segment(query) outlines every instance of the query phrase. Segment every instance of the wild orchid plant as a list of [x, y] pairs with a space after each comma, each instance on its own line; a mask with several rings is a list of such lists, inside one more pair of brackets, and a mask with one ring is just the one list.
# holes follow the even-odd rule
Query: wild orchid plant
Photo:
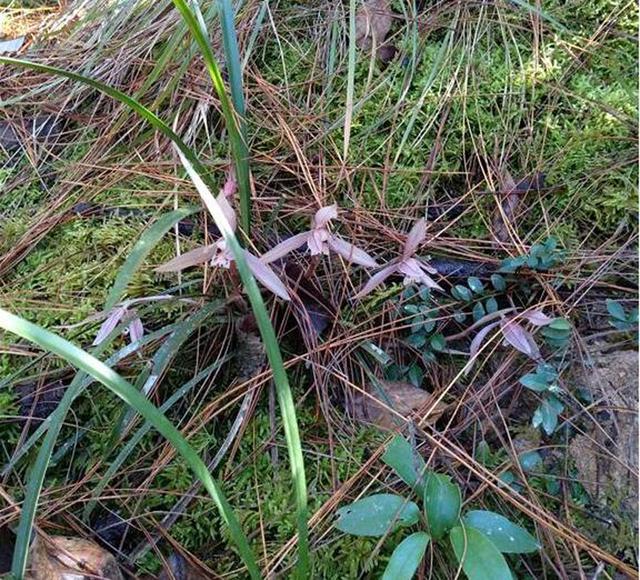
[[[234, 261], [233, 254], [227, 246], [226, 241], [221, 237], [212, 244], [197, 248], [179, 256], [158, 267], [155, 271], [161, 273], [180, 271], [189, 267], [202, 264], [210, 261], [212, 266], [221, 268], [229, 269]], [[249, 267], [257, 280], [277, 296], [285, 300], [290, 300], [290, 296], [282, 281], [265, 262], [245, 249], [245, 256]], [[237, 221], [235, 212], [230, 202], [236, 190], [236, 181], [231, 177], [225, 184], [216, 199], [233, 230], [237, 229]]]
[[401, 257], [395, 259], [373, 276], [369, 280], [355, 296], [355, 298], [360, 298], [368, 294], [392, 275], [399, 274], [404, 276], [403, 282], [405, 286], [415, 283], [422, 284], [429, 288], [444, 290], [431, 278], [430, 274], [437, 274], [436, 270], [423, 260], [414, 255], [426, 236], [426, 221], [423, 217], [416, 222], [407, 236]]
[[338, 217], [338, 206], [334, 204], [322, 208], [316, 212], [312, 220], [311, 229], [305, 232], [294, 235], [285, 240], [263, 255], [262, 259], [266, 264], [281, 258], [293, 251], [306, 245], [311, 255], [328, 255], [332, 252], [339, 255], [349, 261], [370, 268], [378, 267], [377, 263], [368, 253], [343, 239], [329, 230], [329, 222]]

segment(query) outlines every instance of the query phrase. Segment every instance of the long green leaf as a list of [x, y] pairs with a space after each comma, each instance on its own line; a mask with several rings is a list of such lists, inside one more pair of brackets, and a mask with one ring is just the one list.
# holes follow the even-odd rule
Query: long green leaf
[[[36, 344], [45, 349], [60, 356], [75, 366], [87, 373], [106, 386], [129, 405], [134, 408], [168, 440], [191, 468], [194, 474], [203, 484], [215, 502], [250, 573], [253, 578], [260, 578], [260, 573], [248, 542], [230, 505], [198, 455], [180, 433], [159, 410], [131, 385], [110, 368], [87, 352], [58, 336], [28, 321], [0, 308], [0, 327]], [[56, 439], [47, 437], [32, 471], [27, 487], [17, 538], [12, 567], [12, 574], [17, 578], [23, 578], [25, 570], [27, 553], [36, 509], [50, 453], [48, 446], [53, 446]]]
[[122, 297], [129, 282], [146, 257], [153, 249], [167, 232], [178, 222], [197, 211], [197, 209], [179, 209], [166, 214], [162, 216], [150, 227], [143, 233], [128, 256], [125, 262], [120, 269], [105, 302], [105, 311], [110, 311]]
[[278, 400], [282, 415], [298, 510], [297, 519], [299, 555], [297, 574], [301, 578], [307, 578], [309, 566], [309, 547], [307, 517], [307, 490], [303, 456], [294, 402], [275, 332], [256, 282], [248, 266], [244, 253], [221, 209], [211, 192], [185, 157], [180, 155], [181, 160], [186, 170], [234, 256], [236, 265], [254, 313], [272, 371]]
[[[57, 74], [93, 87], [130, 107], [164, 135], [171, 139], [178, 150], [182, 161], [203, 200], [208, 200], [207, 207], [234, 256], [238, 270], [251, 304], [273, 374], [279, 404], [282, 414], [285, 434], [293, 479], [297, 508], [298, 545], [299, 551], [298, 576], [307, 578], [309, 566], [309, 547], [307, 517], [307, 495], [304, 463], [294, 403], [275, 332], [256, 282], [247, 265], [243, 250], [225, 217], [210, 191], [213, 188], [204, 167], [186, 144], [155, 114], [127, 95], [103, 83], [54, 67], [8, 57], [0, 57], [0, 63], [11, 64], [35, 70]], [[225, 90], [220, 77], [220, 89]]]
[[199, 11], [195, 12], [191, 9], [185, 0], [173, 0], [174, 4], [182, 16], [199, 47], [206, 67], [218, 96], [229, 135], [240, 199], [240, 223], [246, 236], [250, 238], [250, 202], [251, 196], [249, 162], [249, 154], [244, 133], [244, 104], [242, 95], [241, 68], [233, 22], [233, 11], [229, 3], [224, 1], [219, 4], [221, 21], [223, 29], [223, 40], [227, 54], [227, 63], [232, 84], [232, 93], [235, 104], [235, 111], [228, 97], [222, 76], [209, 41], [206, 25]]

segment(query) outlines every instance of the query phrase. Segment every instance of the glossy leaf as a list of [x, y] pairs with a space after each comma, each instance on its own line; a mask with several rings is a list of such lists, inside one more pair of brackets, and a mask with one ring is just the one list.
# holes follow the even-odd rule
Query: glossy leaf
[[416, 532], [403, 540], [395, 549], [391, 557], [383, 575], [381, 580], [411, 580], [419, 566], [423, 558], [430, 539], [429, 535], [424, 532]]
[[490, 279], [493, 286], [495, 290], [501, 292], [506, 290], [506, 283], [504, 277], [499, 274], [492, 274]]
[[505, 517], [501, 515], [490, 511], [477, 510], [467, 512], [463, 520], [467, 528], [470, 526], [483, 533], [496, 547], [501, 553], [528, 553], [537, 551], [540, 547], [536, 539], [525, 529], [513, 523]]
[[535, 428], [542, 426], [546, 433], [549, 435], [553, 434], [558, 424], [558, 417], [564, 407], [556, 397], [548, 396], [535, 411], [532, 418], [532, 424]]
[[459, 521], [461, 505], [461, 492], [459, 486], [451, 481], [448, 476], [440, 474], [431, 474], [427, 479], [425, 486], [424, 497], [424, 507], [427, 520], [427, 527], [430, 534], [436, 541], [441, 538]]
[[514, 580], [510, 569], [505, 559], [492, 541], [480, 531], [470, 526], [457, 526], [451, 530], [449, 536], [456, 558], [469, 580]]
[[540, 468], [542, 464], [542, 457], [538, 451], [529, 451], [522, 454], [517, 458], [523, 471], [528, 472], [534, 471]]
[[474, 306], [472, 312], [474, 321], [476, 322], [486, 315], [485, 309], [482, 303], [481, 302], [477, 302]]
[[608, 299], [606, 301], [606, 306], [609, 313], [612, 317], [621, 321], [627, 321], [627, 316], [624, 309], [620, 303], [614, 300]]
[[389, 443], [381, 459], [395, 471], [402, 480], [411, 487], [421, 496], [423, 495], [424, 486], [423, 482], [426, 475], [426, 466], [424, 460], [404, 437], [396, 435], [393, 440]]
[[377, 537], [382, 536], [393, 531], [399, 527], [412, 525], [418, 522], [420, 513], [417, 505], [400, 496], [392, 494], [376, 494], [364, 498], [339, 509], [337, 513], [338, 517], [336, 524], [337, 529], [351, 535]]
[[550, 386], [548, 382], [544, 381], [542, 377], [536, 373], [530, 373], [525, 375], [519, 379], [520, 384], [531, 390], [538, 392], [542, 392], [547, 391]]
[[484, 285], [480, 279], [474, 276], [467, 278], [467, 283], [469, 287], [474, 293], [478, 294], [482, 294], [485, 290]]

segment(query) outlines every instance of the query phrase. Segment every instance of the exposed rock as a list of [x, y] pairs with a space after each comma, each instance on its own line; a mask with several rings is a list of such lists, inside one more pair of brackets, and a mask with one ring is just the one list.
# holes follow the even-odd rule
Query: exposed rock
[[594, 357], [594, 367], [580, 373], [577, 378], [590, 392], [596, 405], [594, 411], [598, 422], [589, 433], [576, 435], [570, 443], [569, 451], [577, 470], [580, 481], [594, 501], [605, 503], [614, 508], [618, 506], [635, 520], [638, 508], [638, 353], [634, 351], [620, 351]]

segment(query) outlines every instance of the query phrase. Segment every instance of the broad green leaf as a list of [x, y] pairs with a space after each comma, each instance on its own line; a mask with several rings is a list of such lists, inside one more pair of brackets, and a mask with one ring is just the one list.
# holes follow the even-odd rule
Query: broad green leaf
[[542, 426], [547, 434], [550, 435], [555, 431], [558, 423], [558, 416], [564, 408], [562, 404], [557, 398], [551, 396], [542, 401], [541, 405], [536, 409], [532, 418], [532, 424], [535, 428]]
[[337, 510], [338, 519], [335, 525], [339, 530], [352, 535], [378, 537], [389, 533], [402, 526], [409, 526], [419, 522], [419, 508], [415, 503], [395, 494], [376, 494], [364, 498]]
[[458, 300], [467, 302], [471, 301], [473, 297], [471, 291], [465, 286], [459, 284], [454, 287], [451, 292], [452, 296]]
[[422, 497], [424, 488], [423, 482], [426, 475], [426, 466], [424, 460], [404, 437], [397, 434], [387, 447], [382, 457], [383, 461], [395, 470], [395, 471], [404, 482], [411, 487]]
[[535, 451], [529, 451], [522, 454], [518, 457], [518, 460], [522, 469], [526, 472], [534, 471], [540, 467], [542, 463], [542, 458], [539, 452]]
[[495, 298], [491, 297], [485, 301], [485, 308], [487, 312], [487, 313], [492, 314], [498, 311], [498, 304]]
[[426, 481], [424, 495], [424, 507], [427, 520], [428, 531], [435, 541], [442, 538], [450, 529], [458, 523], [460, 515], [461, 503], [461, 492], [459, 486], [451, 481], [448, 476], [440, 474], [430, 474]]
[[482, 318], [486, 315], [485, 309], [482, 303], [481, 302], [477, 302], [474, 306], [472, 312], [474, 321], [476, 322]]
[[429, 535], [424, 532], [416, 532], [403, 540], [395, 549], [386, 568], [381, 580], [411, 580], [413, 577], [423, 557], [430, 539]]
[[531, 390], [538, 392], [543, 392], [548, 390], [549, 384], [545, 381], [536, 373], [529, 373], [520, 378], [519, 381], [522, 385]]
[[456, 558], [469, 580], [514, 580], [506, 561], [493, 542], [480, 531], [470, 526], [457, 526], [450, 531], [449, 536]]
[[480, 279], [474, 276], [467, 278], [467, 283], [469, 287], [474, 293], [479, 294], [483, 293], [485, 289], [484, 285]]
[[537, 551], [540, 547], [536, 539], [525, 529], [513, 523], [505, 517], [499, 514], [490, 511], [476, 510], [465, 513], [463, 520], [467, 528], [470, 526], [483, 533], [496, 547], [500, 552], [507, 553], [528, 553]]
[[496, 291], [504, 291], [506, 288], [506, 283], [504, 277], [499, 274], [492, 274], [490, 279], [493, 286]]
[[446, 342], [444, 336], [439, 333], [433, 335], [430, 339], [430, 344], [432, 349], [438, 352], [443, 351], [446, 347]]
[[621, 304], [615, 300], [607, 299], [606, 302], [606, 306], [609, 313], [612, 317], [622, 321], [627, 321], [627, 316]]
[[110, 290], [105, 303], [105, 311], [110, 311], [122, 298], [127, 286], [131, 279], [146, 257], [153, 249], [167, 232], [178, 222], [197, 211], [197, 209], [182, 209], [173, 211], [162, 216], [144, 232], [129, 254], [119, 271], [112, 287]]
[[569, 321], [564, 318], [555, 318], [547, 327], [555, 330], [566, 331], [571, 331], [572, 327]]

